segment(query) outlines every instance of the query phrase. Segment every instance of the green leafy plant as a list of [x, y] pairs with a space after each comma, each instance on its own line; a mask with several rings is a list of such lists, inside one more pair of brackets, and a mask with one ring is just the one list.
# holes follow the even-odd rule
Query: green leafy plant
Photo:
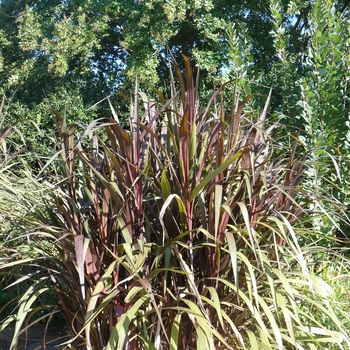
[[[326, 193], [342, 203], [348, 206], [348, 168], [349, 110], [348, 98], [349, 64], [348, 10], [338, 2], [317, 0], [312, 3], [301, 5], [297, 2], [289, 2], [287, 10], [279, 0], [271, 0], [270, 4], [273, 26], [271, 33], [278, 58], [271, 71], [270, 77], [280, 92], [281, 100], [277, 108], [281, 111], [279, 117], [282, 122], [288, 125], [287, 132], [292, 132], [296, 129], [300, 139], [310, 151], [308, 160], [314, 164], [309, 170], [309, 186], [317, 193]], [[328, 234], [334, 231], [334, 225], [324, 220], [323, 227], [323, 232]], [[293, 26], [289, 24], [295, 20], [294, 13], [298, 13], [297, 20]], [[327, 210], [332, 211], [336, 209], [330, 205]]]
[[[16, 219], [27, 229], [21, 235], [10, 233], [2, 246], [12, 252], [3, 258], [0, 267], [6, 274], [19, 266], [24, 266], [23, 276], [7, 288], [25, 281], [30, 284], [19, 300], [17, 313], [9, 316], [0, 326], [0, 330], [13, 321], [16, 325], [12, 348], [16, 348], [18, 333], [41, 319], [32, 320], [33, 314], [46, 307], [48, 322], [57, 311], [63, 314], [72, 333], [69, 348], [108, 349], [297, 349], [322, 347], [330, 345], [349, 346], [350, 338], [331, 305], [332, 288], [311, 270], [299, 238], [310, 234], [309, 193], [302, 187], [306, 165], [304, 155], [297, 156], [295, 144], [280, 150], [278, 143], [264, 132], [271, 91], [261, 113], [254, 118], [246, 114], [252, 95], [241, 98], [237, 93], [230, 111], [224, 108], [225, 85], [216, 91], [205, 105], [198, 99], [199, 81], [193, 75], [190, 60], [185, 57], [185, 76], [175, 67], [178, 84], [171, 78], [171, 99], [166, 99], [159, 90], [153, 89], [161, 102], [149, 98], [136, 87], [131, 106], [130, 130], [121, 129], [116, 112], [112, 106], [113, 119], [95, 120], [76, 138], [76, 124], [66, 125], [66, 119], [53, 110], [63, 147], [47, 164], [32, 185], [38, 190], [35, 198], [23, 192], [21, 204], [27, 208], [27, 215]], [[58, 305], [37, 305], [38, 298], [48, 292], [57, 294]], [[60, 165], [64, 166], [64, 177], [61, 171], [45, 171]], [[311, 316], [324, 314], [325, 323]], [[86, 136], [91, 138], [90, 144], [85, 141]]]

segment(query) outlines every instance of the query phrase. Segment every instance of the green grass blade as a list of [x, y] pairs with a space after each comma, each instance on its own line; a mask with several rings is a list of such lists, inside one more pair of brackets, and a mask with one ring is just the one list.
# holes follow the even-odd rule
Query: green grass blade
[[122, 350], [128, 341], [127, 335], [128, 337], [130, 323], [136, 318], [136, 315], [140, 308], [140, 307], [150, 298], [146, 295], [135, 301], [135, 302], [127, 312], [122, 315], [120, 319], [114, 327], [111, 334], [110, 338], [104, 350]]
[[204, 187], [208, 184], [219, 174], [228, 168], [231, 164], [242, 156], [243, 152], [243, 150], [236, 152], [232, 157], [231, 157], [223, 163], [216, 168], [216, 169], [211, 172], [194, 188], [190, 194], [190, 201], [192, 201]]
[[177, 313], [173, 321], [171, 333], [170, 344], [170, 350], [177, 350], [178, 348], [178, 340], [180, 324], [181, 322], [181, 318], [182, 314], [181, 313]]

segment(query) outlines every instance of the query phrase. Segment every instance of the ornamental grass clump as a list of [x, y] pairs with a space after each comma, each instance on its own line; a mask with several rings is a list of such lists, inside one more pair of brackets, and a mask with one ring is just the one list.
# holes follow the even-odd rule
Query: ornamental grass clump
[[[227, 110], [224, 101], [228, 89], [226, 84], [216, 90], [205, 105], [198, 98], [199, 83], [193, 76], [190, 61], [185, 57], [185, 76], [175, 67], [178, 84], [171, 78], [171, 96], [168, 100], [156, 88], [157, 99], [150, 99], [136, 87], [131, 107], [130, 131], [122, 128], [116, 111], [111, 107], [113, 118], [94, 121], [77, 137], [76, 124], [66, 125], [65, 117], [53, 110], [62, 143], [62, 150], [52, 158], [33, 182], [37, 189], [36, 200], [23, 194], [21, 205], [28, 206], [27, 215], [20, 218], [25, 229], [21, 234], [10, 233], [2, 245], [13, 251], [1, 261], [1, 269], [8, 274], [17, 268], [23, 275], [7, 288], [25, 282], [28, 289], [19, 297], [17, 310], [2, 323], [1, 330], [13, 321], [16, 331], [11, 348], [16, 348], [17, 334], [39, 320], [32, 315], [46, 307], [45, 317], [49, 321], [57, 311], [63, 315], [70, 330], [69, 345], [71, 349], [205, 349], [295, 349], [314, 348], [337, 344], [340, 348], [350, 345], [349, 333], [341, 324], [332, 307], [331, 288], [311, 272], [298, 238], [309, 233], [304, 227], [308, 221], [308, 192], [302, 187], [305, 165], [304, 157], [296, 154], [296, 145], [276, 150], [280, 145], [263, 132], [271, 91], [259, 116], [252, 122], [245, 113], [253, 96], [235, 97], [231, 110]], [[57, 296], [57, 305], [41, 305], [38, 301], [45, 292]], [[322, 313], [328, 322], [324, 324], [307, 313], [313, 310]]]

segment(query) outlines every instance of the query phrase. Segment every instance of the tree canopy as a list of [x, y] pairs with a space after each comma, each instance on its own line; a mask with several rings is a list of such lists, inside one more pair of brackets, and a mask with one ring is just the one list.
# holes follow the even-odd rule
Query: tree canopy
[[[167, 46], [176, 59], [182, 54], [189, 56], [196, 65], [209, 74], [221, 74], [224, 67], [229, 67], [232, 32], [236, 37], [235, 50], [246, 58], [254, 72], [267, 72], [278, 58], [273, 38], [273, 24], [276, 18], [272, 8], [277, 6], [287, 34], [287, 48], [291, 54], [306, 55], [310, 44], [310, 32], [314, 27], [311, 14], [318, 1], [280, 1], [192, 0], [165, 1], [161, 0], [131, 1], [93, 0], [58, 1], [17, 1], [3, 0], [0, 4], [1, 56], [0, 61], [1, 83], [11, 89], [20, 88], [22, 95], [25, 91], [29, 100], [36, 100], [59, 85], [65, 85], [83, 90], [88, 98], [93, 98], [90, 93], [94, 90], [99, 97], [112, 91], [128, 78], [134, 78], [136, 73], [150, 83], [159, 83], [164, 77], [168, 61]], [[343, 13], [344, 19], [348, 17], [348, 1], [329, 2], [337, 12]]]

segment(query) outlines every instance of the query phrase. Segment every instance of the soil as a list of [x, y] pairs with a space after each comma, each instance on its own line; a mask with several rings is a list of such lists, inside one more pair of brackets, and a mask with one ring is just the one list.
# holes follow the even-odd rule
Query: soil
[[[64, 343], [68, 339], [65, 332], [55, 331], [49, 331], [46, 336], [46, 348], [43, 343], [45, 329], [45, 325], [35, 325], [29, 328], [27, 338], [25, 334], [20, 335], [18, 345], [18, 350], [64, 350], [66, 347], [58, 345]], [[9, 350], [11, 344], [14, 328], [11, 324], [0, 333], [0, 350]]]

